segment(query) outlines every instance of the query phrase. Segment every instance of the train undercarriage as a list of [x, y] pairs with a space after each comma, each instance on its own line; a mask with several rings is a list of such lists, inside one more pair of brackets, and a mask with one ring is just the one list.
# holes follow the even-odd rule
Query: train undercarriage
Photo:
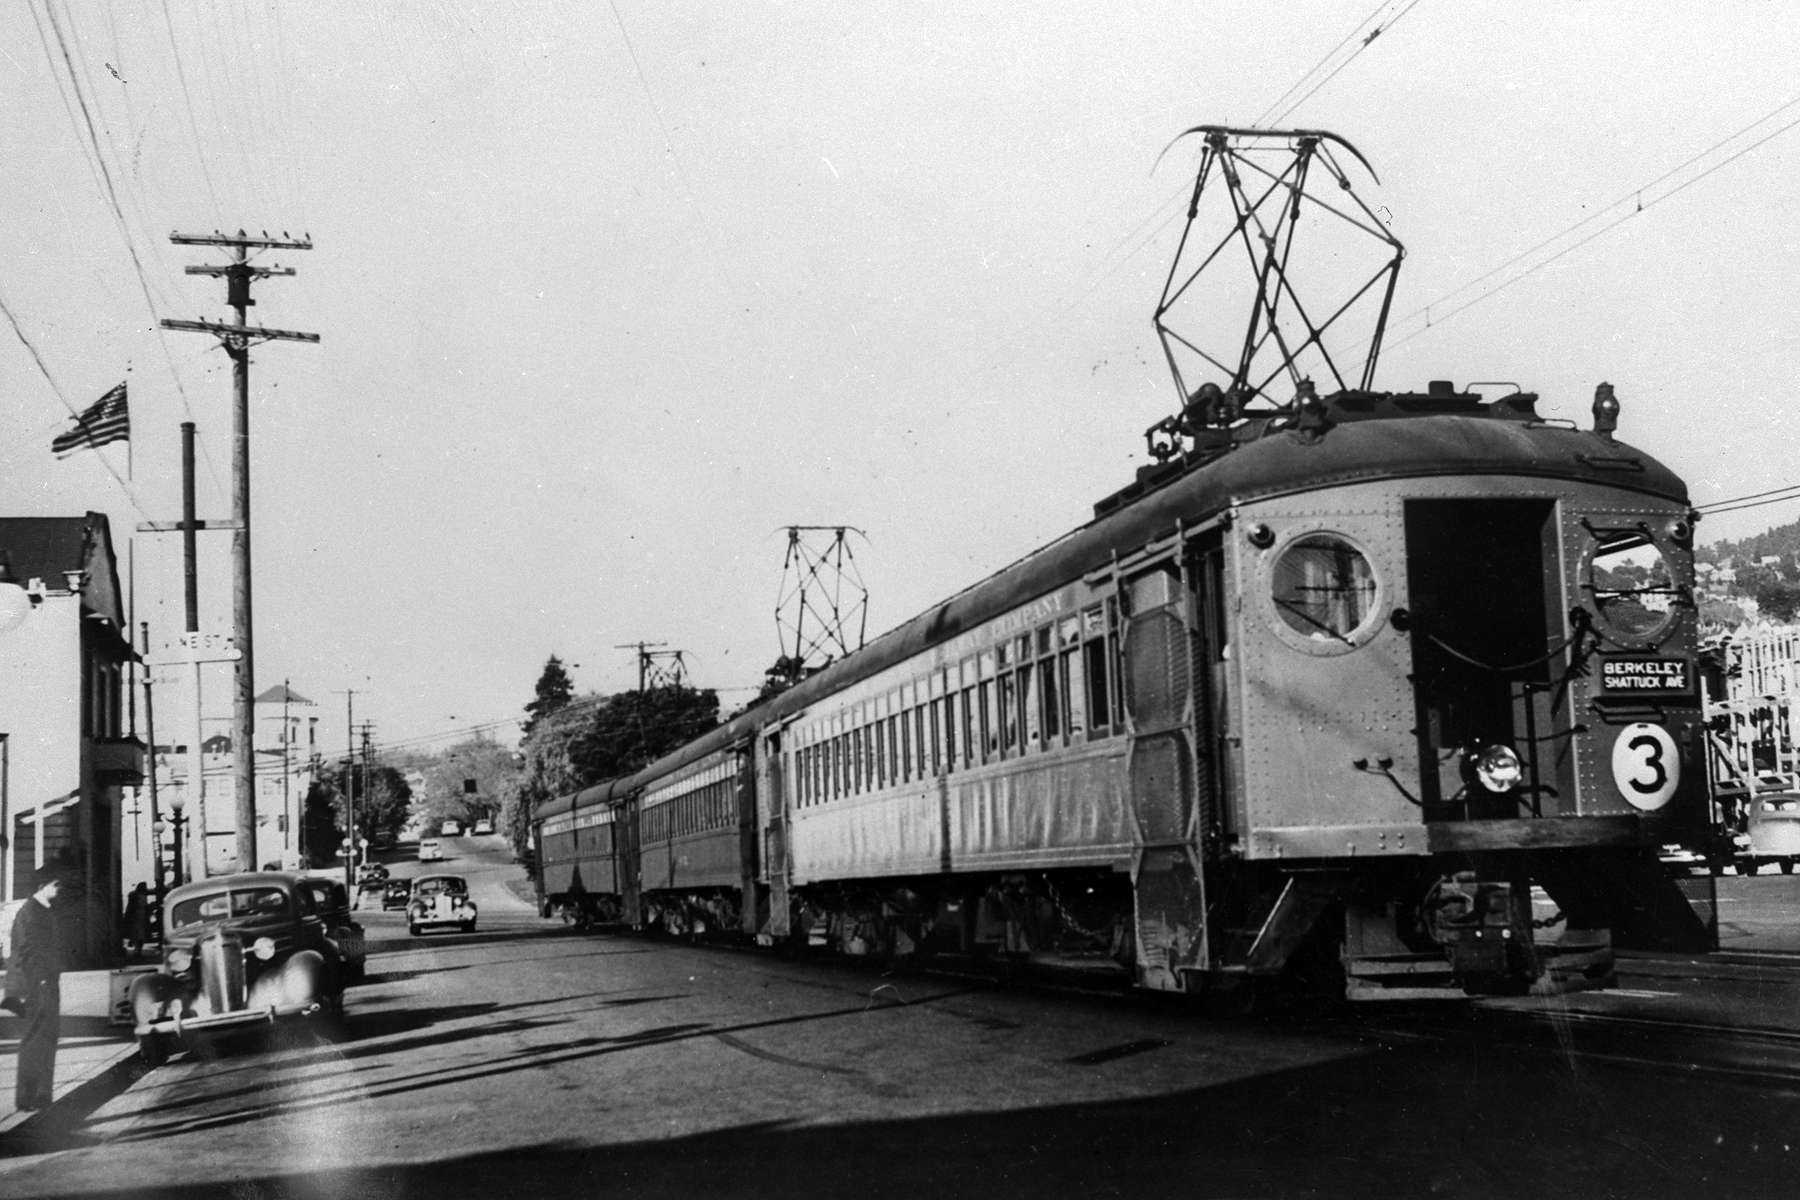
[[[1461, 999], [1481, 995], [1549, 994], [1613, 986], [1616, 949], [1656, 949], [1704, 952], [1715, 935], [1648, 851], [1610, 847], [1499, 855], [1461, 854], [1363, 864], [1220, 862], [1206, 871], [1207, 929], [1186, 935], [1204, 938], [1203, 969], [1181, 971], [1179, 990], [1194, 993], [1276, 992], [1357, 1000]], [[817, 883], [791, 890], [786, 936], [770, 933], [767, 892], [759, 889], [756, 912], [748, 923], [737, 888], [646, 893], [633, 923], [616, 895], [558, 897], [564, 918], [582, 926], [618, 923], [689, 940], [754, 940], [772, 947], [881, 961], [916, 962], [942, 955], [1117, 978], [1122, 985], [1138, 978], [1138, 917], [1130, 872], [1102, 867]]]

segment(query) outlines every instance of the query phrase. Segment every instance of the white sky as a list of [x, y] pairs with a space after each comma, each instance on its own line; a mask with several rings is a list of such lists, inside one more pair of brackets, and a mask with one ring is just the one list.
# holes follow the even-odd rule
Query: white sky
[[[1371, 13], [1375, 0], [1271, 4], [819, 5], [370, 0], [30, 0], [0, 10], [0, 291], [71, 403], [83, 408], [131, 369], [136, 497], [156, 519], [179, 516], [177, 425], [189, 405], [202, 430], [201, 515], [227, 515], [230, 366], [208, 337], [153, 333], [155, 317], [224, 317], [223, 284], [181, 270], [221, 255], [167, 243], [171, 229], [309, 230], [316, 250], [266, 256], [301, 273], [258, 285], [255, 322], [321, 333], [321, 346], [274, 343], [255, 352], [252, 399], [258, 688], [283, 678], [321, 702], [335, 747], [345, 687], [387, 741], [518, 715], [548, 654], [562, 655], [581, 689], [614, 690], [635, 681], [628, 640], [664, 641], [688, 651], [697, 683], [752, 688], [778, 652], [773, 619], [787, 523], [847, 523], [869, 531], [857, 548], [878, 633], [1077, 524], [1142, 461], [1142, 430], [1176, 405], [1149, 323], [1180, 222], [1147, 239], [1191, 180], [1191, 140], [1151, 168], [1172, 136], [1195, 123], [1250, 123]], [[1403, 319], [1800, 96], [1800, 11], [1787, 4], [1394, 0], [1383, 33], [1286, 121], [1340, 132], [1369, 156], [1383, 184], [1358, 183], [1409, 249], [1394, 312]], [[1377, 386], [1505, 378], [1542, 393], [1546, 412], [1586, 421], [1595, 383], [1611, 380], [1624, 406], [1622, 436], [1682, 472], [1700, 503], [1797, 482], [1791, 397], [1800, 366], [1790, 289], [1800, 270], [1793, 190], [1800, 130], [1776, 138], [1661, 203], [1658, 195], [1799, 116], [1799, 105], [1646, 195], [1646, 211], [1452, 319], [1398, 323]], [[0, 512], [35, 516], [106, 510], [120, 540], [142, 517], [92, 452], [57, 462], [47, 447], [68, 413], [10, 330], [0, 324]], [[165, 634], [181, 623], [179, 538], [138, 538], [139, 615]], [[202, 621], [229, 622], [225, 535], [206, 534]], [[1794, 519], [1800, 502], [1721, 517], [1701, 528], [1707, 542]], [[61, 53], [66, 41], [124, 222], [108, 206]]]

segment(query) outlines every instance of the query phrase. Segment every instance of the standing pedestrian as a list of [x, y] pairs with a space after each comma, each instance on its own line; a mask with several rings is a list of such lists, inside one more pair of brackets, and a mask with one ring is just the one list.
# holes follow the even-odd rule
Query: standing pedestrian
[[45, 867], [34, 876], [35, 892], [21, 907], [13, 923], [6, 981], [7, 1006], [21, 1013], [23, 1029], [20, 1037], [16, 1075], [16, 1108], [24, 1112], [47, 1108], [53, 1097], [54, 1066], [60, 1020], [60, 977], [63, 967], [63, 953], [56, 918], [50, 910], [62, 887], [62, 876], [56, 867]]
[[125, 916], [125, 923], [133, 957], [141, 955], [144, 944], [149, 940], [149, 923], [150, 911], [148, 885], [141, 880], [128, 895]]

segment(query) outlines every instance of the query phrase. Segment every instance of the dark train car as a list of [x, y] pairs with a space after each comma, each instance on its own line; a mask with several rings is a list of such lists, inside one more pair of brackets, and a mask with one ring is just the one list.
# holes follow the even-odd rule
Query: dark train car
[[635, 873], [635, 861], [628, 862], [632, 831], [619, 817], [622, 806], [611, 785], [603, 784], [546, 803], [534, 819], [535, 862], [534, 877], [540, 915], [548, 916], [559, 911], [584, 926], [598, 920], [617, 920], [622, 914], [621, 880]]

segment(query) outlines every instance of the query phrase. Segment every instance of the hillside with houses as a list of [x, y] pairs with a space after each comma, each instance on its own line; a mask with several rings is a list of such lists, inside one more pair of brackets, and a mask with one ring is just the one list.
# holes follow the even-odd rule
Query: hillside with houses
[[1703, 634], [1731, 631], [1745, 625], [1793, 623], [1800, 614], [1800, 520], [1738, 541], [1722, 541], [1696, 548], [1697, 601]]

